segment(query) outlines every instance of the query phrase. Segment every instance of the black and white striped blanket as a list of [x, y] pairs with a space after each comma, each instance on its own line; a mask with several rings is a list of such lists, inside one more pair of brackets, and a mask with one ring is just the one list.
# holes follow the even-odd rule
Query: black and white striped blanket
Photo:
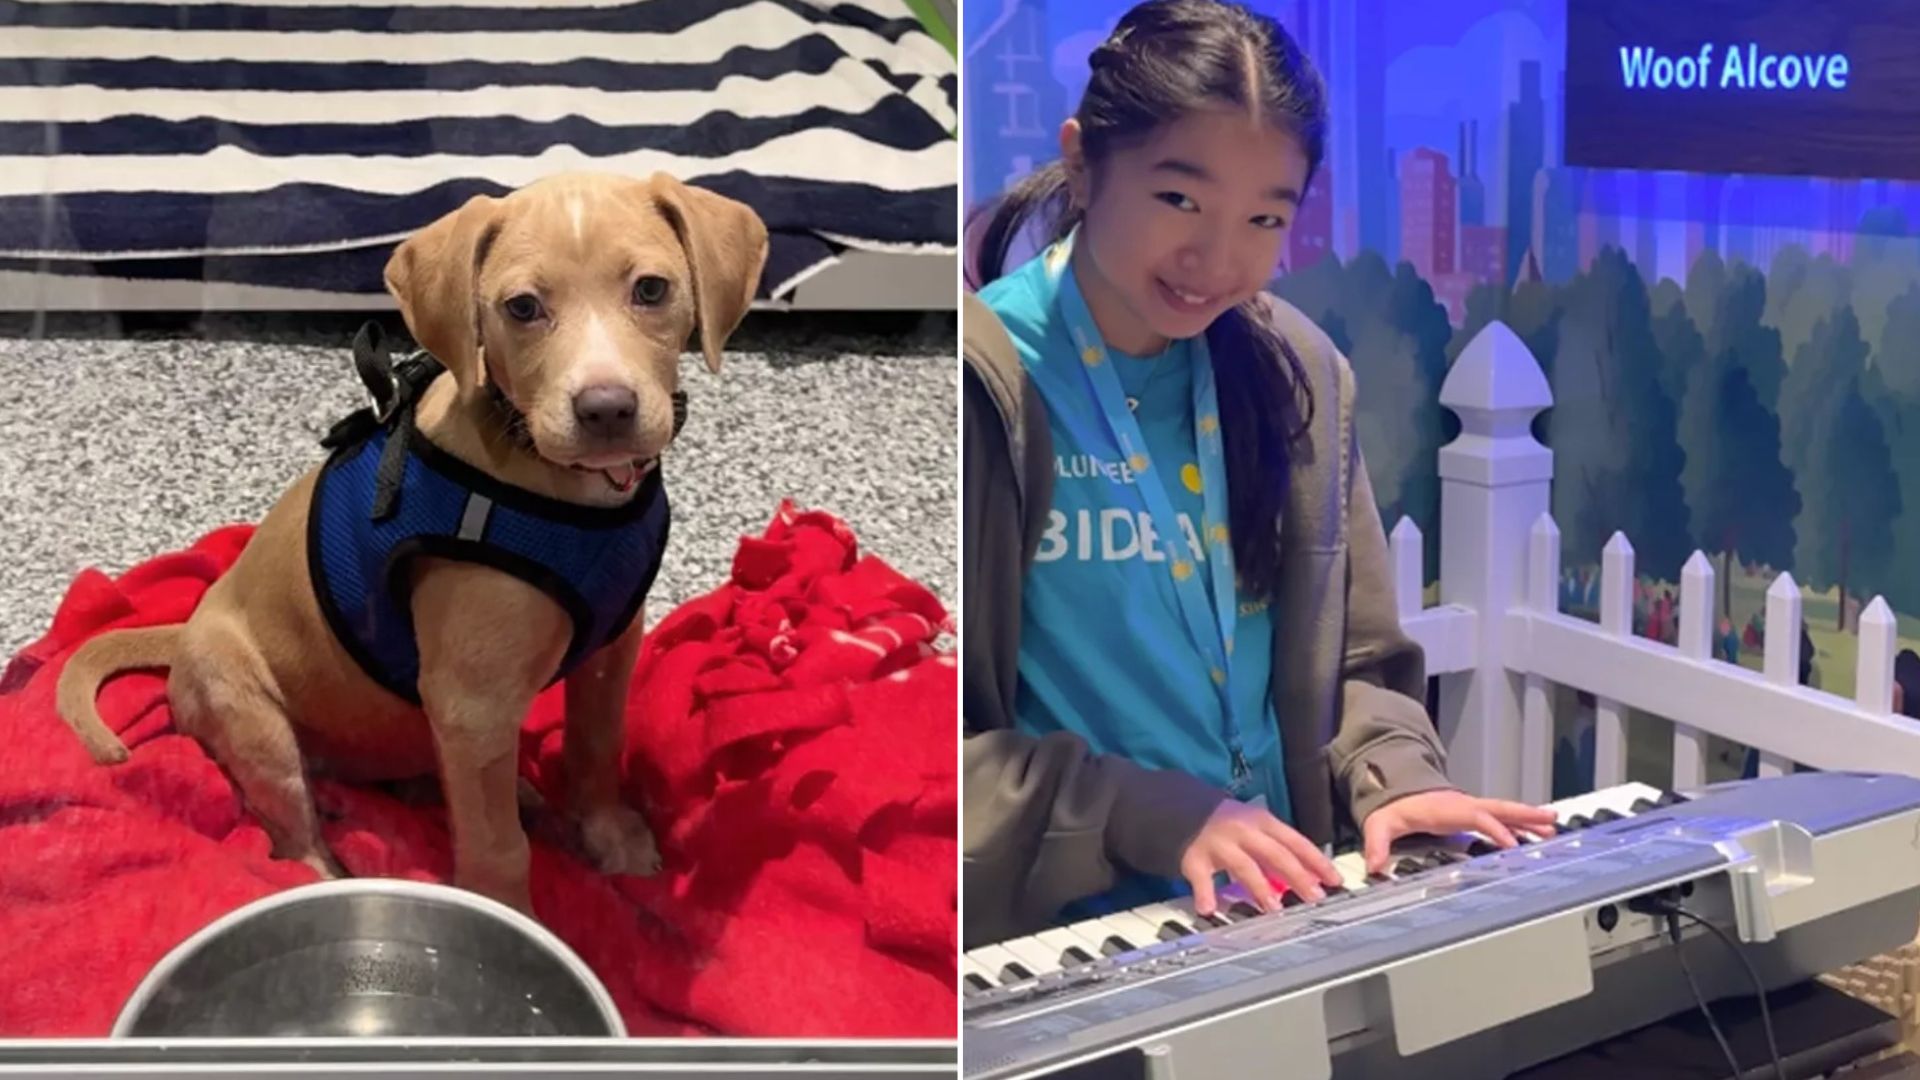
[[957, 210], [956, 63], [897, 0], [324, 0], [90, 0], [0, 0], [0, 268], [150, 279], [208, 280], [349, 293], [381, 292], [381, 268], [394, 242], [478, 193], [499, 194], [550, 173], [585, 167], [643, 175], [662, 170], [748, 203], [762, 215], [775, 237], [761, 296], [777, 298], [846, 249], [952, 252]]

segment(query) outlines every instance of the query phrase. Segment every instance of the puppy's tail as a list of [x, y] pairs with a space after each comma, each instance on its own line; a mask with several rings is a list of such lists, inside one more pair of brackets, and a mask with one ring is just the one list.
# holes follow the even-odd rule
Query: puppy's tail
[[56, 709], [77, 735], [98, 764], [117, 764], [128, 760], [129, 752], [122, 741], [109, 729], [99, 715], [96, 702], [100, 686], [110, 677], [124, 670], [171, 667], [182, 633], [180, 624], [111, 631], [88, 640], [67, 662], [57, 683]]

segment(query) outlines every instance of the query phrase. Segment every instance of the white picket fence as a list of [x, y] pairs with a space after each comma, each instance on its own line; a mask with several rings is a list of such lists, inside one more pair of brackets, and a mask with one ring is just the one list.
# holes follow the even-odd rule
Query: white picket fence
[[1561, 539], [1549, 510], [1554, 457], [1531, 433], [1532, 420], [1553, 401], [1539, 362], [1505, 324], [1495, 321], [1479, 333], [1451, 366], [1439, 402], [1461, 418], [1461, 435], [1438, 452], [1441, 482], [1439, 597], [1435, 607], [1423, 607], [1422, 535], [1412, 521], [1402, 518], [1389, 537], [1402, 625], [1425, 649], [1429, 673], [1440, 677], [1438, 719], [1454, 780], [1470, 792], [1540, 803], [1551, 799], [1555, 731], [1552, 688], [1557, 685], [1587, 692], [1596, 698], [1593, 785], [1600, 789], [1626, 780], [1629, 708], [1672, 725], [1674, 789], [1690, 789], [1706, 781], [1708, 733], [1759, 750], [1762, 775], [1782, 773], [1797, 762], [1816, 769], [1889, 771], [1920, 775], [1920, 723], [1891, 712], [1897, 621], [1878, 596], [1859, 615], [1857, 691], [1852, 700], [1798, 684], [1802, 593], [1786, 573], [1767, 590], [1762, 673], [1713, 657], [1714, 568], [1697, 550], [1682, 570], [1677, 647], [1633, 634], [1634, 551], [1627, 537], [1617, 532], [1602, 551], [1599, 624], [1560, 611]]

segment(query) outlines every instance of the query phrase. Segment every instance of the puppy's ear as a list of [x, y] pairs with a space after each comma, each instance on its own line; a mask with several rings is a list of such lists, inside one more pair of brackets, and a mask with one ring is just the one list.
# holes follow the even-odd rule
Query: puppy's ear
[[709, 370], [719, 372], [724, 344], [745, 317], [755, 296], [769, 252], [768, 231], [759, 216], [745, 204], [684, 183], [664, 173], [654, 175], [648, 183], [648, 192], [670, 222], [686, 254], [692, 275], [696, 318], [696, 333]]
[[385, 267], [384, 279], [416, 341], [453, 372], [463, 392], [483, 381], [478, 322], [477, 275], [498, 228], [500, 199], [477, 195], [460, 208], [424, 227], [398, 246]]

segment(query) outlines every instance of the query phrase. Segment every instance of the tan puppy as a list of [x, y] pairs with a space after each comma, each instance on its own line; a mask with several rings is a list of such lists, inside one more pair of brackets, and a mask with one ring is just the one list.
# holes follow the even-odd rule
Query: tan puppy
[[[333, 632], [320, 607], [308, 562], [308, 518], [319, 468], [303, 476], [267, 515], [231, 571], [214, 583], [187, 624], [106, 633], [77, 650], [58, 683], [59, 711], [101, 763], [125, 761], [128, 751], [101, 721], [94, 702], [101, 682], [122, 669], [168, 667], [168, 694], [178, 728], [205, 743], [274, 839], [276, 856], [300, 859], [329, 876], [340, 873], [322, 840], [302, 758], [336, 775], [367, 781], [440, 774], [454, 841], [456, 883], [530, 913], [529, 845], [519, 820], [516, 767], [519, 731], [533, 699], [555, 677], [576, 625], [548, 592], [491, 566], [424, 556], [410, 562], [410, 611], [419, 667], [417, 706], [370, 678]], [[546, 179], [501, 199], [480, 196], [400, 244], [386, 267], [386, 281], [417, 341], [448, 368], [419, 398], [416, 429], [437, 447], [501, 482], [568, 504], [606, 508], [629, 501], [673, 434], [679, 357], [696, 333], [710, 369], [718, 371], [724, 343], [747, 313], [767, 255], [767, 229], [749, 207], [671, 179], [578, 174]], [[649, 873], [659, 865], [652, 832], [618, 795], [626, 699], [643, 618], [568, 674], [564, 691], [567, 800], [589, 854], [608, 872]]]

